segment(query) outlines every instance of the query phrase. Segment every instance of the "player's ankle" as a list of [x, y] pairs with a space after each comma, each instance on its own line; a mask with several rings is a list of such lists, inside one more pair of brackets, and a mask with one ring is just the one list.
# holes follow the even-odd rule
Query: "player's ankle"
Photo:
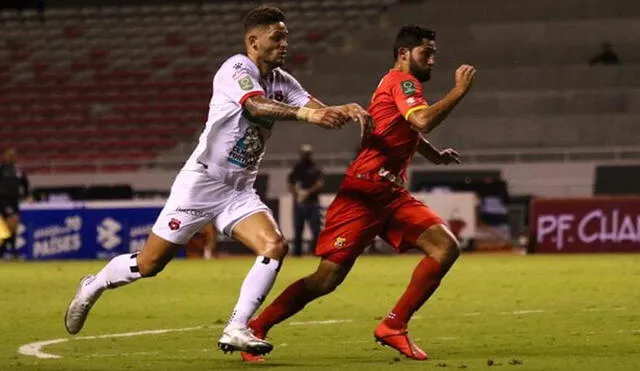
[[383, 324], [389, 328], [396, 330], [403, 330], [407, 328], [407, 323], [397, 318], [396, 317], [393, 313], [390, 313], [382, 322]]

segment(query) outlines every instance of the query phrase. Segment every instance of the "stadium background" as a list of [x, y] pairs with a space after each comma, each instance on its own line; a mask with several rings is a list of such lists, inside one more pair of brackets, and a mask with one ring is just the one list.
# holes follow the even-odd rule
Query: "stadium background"
[[[429, 139], [439, 147], [454, 147], [463, 154], [463, 165], [448, 168], [431, 166], [418, 157], [412, 163], [409, 186], [415, 192], [446, 189], [473, 193], [475, 231], [469, 250], [526, 251], [640, 251], [640, 203], [634, 198], [640, 191], [640, 6], [636, 0], [443, 0], [416, 1], [330, 0], [294, 1], [272, 1], [286, 12], [290, 33], [290, 62], [287, 66], [310, 92], [327, 103], [355, 101], [365, 106], [379, 79], [391, 64], [391, 44], [398, 26], [409, 23], [427, 25], [438, 30], [438, 61], [432, 80], [425, 85], [427, 100], [436, 101], [452, 86], [454, 68], [465, 62], [477, 66], [478, 74], [474, 89]], [[256, 4], [250, 1], [95, 1], [52, 0], [4, 2], [0, 15], [0, 148], [17, 147], [20, 163], [30, 176], [35, 201], [22, 203], [21, 254], [31, 259], [38, 241], [46, 259], [104, 257], [139, 246], [176, 173], [190, 152], [206, 118], [212, 75], [224, 58], [242, 50], [241, 15]], [[257, 187], [279, 215], [286, 212], [286, 175], [296, 159], [299, 143], [312, 143], [317, 161], [327, 173], [327, 193], [333, 193], [357, 146], [360, 132], [354, 125], [336, 134], [293, 122], [279, 122], [269, 143]], [[622, 62], [616, 65], [588, 65], [604, 40], [612, 43]], [[100, 230], [112, 239], [108, 249], [100, 239]], [[626, 270], [637, 278], [637, 265]], [[237, 246], [222, 245], [230, 251], [239, 251]], [[633, 283], [627, 276], [617, 283]]]

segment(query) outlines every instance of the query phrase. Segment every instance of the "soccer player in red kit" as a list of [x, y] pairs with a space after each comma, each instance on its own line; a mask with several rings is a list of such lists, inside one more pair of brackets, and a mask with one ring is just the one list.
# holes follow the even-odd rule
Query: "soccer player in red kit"
[[[361, 150], [346, 172], [340, 188], [326, 215], [326, 225], [319, 238], [315, 253], [322, 258], [316, 272], [293, 283], [269, 306], [257, 317], [250, 321], [249, 326], [257, 337], [264, 338], [271, 327], [292, 316], [313, 300], [331, 292], [343, 281], [358, 257], [378, 235], [400, 252], [413, 248], [421, 249], [425, 255], [416, 267], [406, 290], [386, 317], [374, 330], [374, 337], [379, 343], [393, 347], [409, 358], [425, 361], [429, 356], [408, 337], [407, 329], [410, 318], [432, 295], [447, 272], [459, 255], [458, 242], [443, 220], [427, 206], [413, 198], [404, 186], [408, 164], [416, 151], [435, 164], [459, 163], [459, 154], [451, 149], [439, 151], [421, 136], [438, 126], [465, 95], [471, 86], [475, 75], [474, 66], [462, 65], [455, 71], [455, 85], [443, 99], [430, 106], [423, 97], [421, 83], [428, 80], [435, 61], [436, 44], [434, 31], [415, 26], [405, 26], [400, 29], [394, 47], [395, 65], [383, 78], [374, 93], [368, 110], [376, 123], [372, 133], [363, 136]], [[245, 361], [258, 361], [263, 358], [244, 354]]]

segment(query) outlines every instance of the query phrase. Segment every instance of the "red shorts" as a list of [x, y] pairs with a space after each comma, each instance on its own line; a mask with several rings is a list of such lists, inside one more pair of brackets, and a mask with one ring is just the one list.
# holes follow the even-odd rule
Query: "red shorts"
[[356, 259], [372, 242], [376, 236], [380, 237], [400, 252], [415, 247], [416, 241], [420, 234], [430, 227], [437, 224], [444, 224], [443, 220], [432, 210], [426, 205], [412, 197], [406, 189], [398, 187], [389, 182], [368, 180], [346, 175], [334, 200], [327, 211], [325, 227], [319, 237], [315, 253], [319, 256], [339, 264]]

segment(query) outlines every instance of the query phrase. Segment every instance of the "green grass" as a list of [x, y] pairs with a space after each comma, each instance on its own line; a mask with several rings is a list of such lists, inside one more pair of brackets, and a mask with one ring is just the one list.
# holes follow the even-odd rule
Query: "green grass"
[[[81, 276], [102, 266], [105, 262], [0, 263], [0, 370], [232, 370], [241, 369], [278, 370], [440, 370], [465, 368], [471, 370], [640, 370], [640, 255], [544, 256], [519, 256], [465, 255], [455, 266], [436, 294], [411, 322], [410, 331], [433, 358], [428, 362], [416, 362], [401, 358], [396, 352], [373, 343], [372, 328], [390, 308], [404, 288], [419, 256], [362, 257], [348, 279], [335, 293], [312, 304], [290, 321], [352, 320], [342, 323], [293, 325], [287, 322], [271, 331], [271, 339], [276, 347], [265, 364], [249, 365], [240, 362], [237, 355], [224, 355], [215, 348], [220, 329], [234, 304], [241, 281], [253, 261], [248, 258], [233, 258], [214, 261], [175, 261], [158, 277], [105, 293], [93, 310], [81, 336], [204, 326], [200, 329], [160, 334], [94, 339], [69, 338], [63, 327], [63, 314]], [[269, 300], [295, 279], [312, 271], [318, 262], [314, 259], [288, 259]], [[70, 340], [44, 347], [43, 351], [59, 355], [60, 359], [42, 359], [18, 354], [18, 348], [23, 344], [60, 338]], [[508, 364], [515, 359], [523, 363], [518, 365]], [[489, 358], [496, 364], [487, 366]]]

